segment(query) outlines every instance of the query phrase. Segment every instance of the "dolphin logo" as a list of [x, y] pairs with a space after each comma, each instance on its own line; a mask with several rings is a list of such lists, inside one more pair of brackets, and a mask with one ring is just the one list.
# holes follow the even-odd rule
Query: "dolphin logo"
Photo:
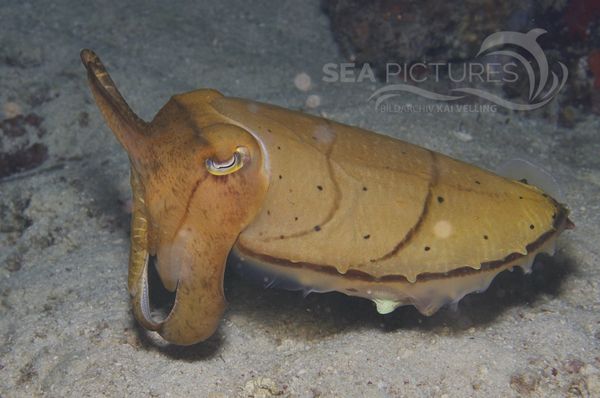
[[[376, 98], [376, 109], [383, 102], [390, 98], [398, 96], [408, 92], [422, 96], [426, 98], [444, 101], [453, 101], [465, 98], [467, 94], [479, 97], [508, 109], [524, 111], [537, 109], [543, 106], [553, 99], [564, 86], [568, 76], [568, 68], [561, 62], [557, 62], [561, 72], [561, 79], [555, 72], [550, 70], [547, 58], [537, 40], [542, 35], [548, 32], [544, 29], [536, 28], [526, 33], [507, 31], [496, 32], [488, 36], [481, 45], [476, 57], [484, 57], [498, 55], [507, 56], [517, 61], [525, 69], [529, 82], [529, 88], [528, 103], [520, 103], [514, 102], [482, 89], [469, 87], [455, 88], [451, 90], [455, 95], [444, 95], [420, 88], [410, 84], [397, 84], [385, 86], [375, 91], [368, 100]], [[504, 48], [508, 46], [514, 46], [529, 54], [529, 58], [514, 50]], [[529, 59], [534, 60], [533, 66]], [[492, 51], [495, 47], [500, 49]]]

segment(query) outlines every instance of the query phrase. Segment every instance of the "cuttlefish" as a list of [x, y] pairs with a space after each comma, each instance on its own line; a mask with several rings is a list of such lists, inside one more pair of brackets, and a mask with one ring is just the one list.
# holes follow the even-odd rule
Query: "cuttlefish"
[[[282, 286], [320, 292], [335, 291], [372, 300], [380, 313], [389, 313], [399, 306], [413, 304], [422, 314], [431, 315], [444, 305], [457, 302], [468, 293], [485, 290], [498, 273], [519, 266], [528, 272], [537, 253], [553, 253], [556, 237], [564, 230], [572, 227], [566, 207], [538, 188], [523, 181], [509, 179], [421, 147], [383, 135], [314, 116], [248, 100], [229, 97], [207, 88], [173, 96], [149, 123], [141, 119], [129, 107], [98, 57], [88, 49], [80, 53], [94, 98], [107, 123], [129, 155], [133, 201], [128, 286], [136, 319], [147, 329], [158, 332], [167, 341], [185, 346], [211, 337], [218, 326], [226, 304], [223, 288], [224, 271], [229, 253], [233, 252], [255, 271]], [[169, 314], [157, 320], [150, 305], [148, 271], [154, 265], [164, 287], [176, 295]]]

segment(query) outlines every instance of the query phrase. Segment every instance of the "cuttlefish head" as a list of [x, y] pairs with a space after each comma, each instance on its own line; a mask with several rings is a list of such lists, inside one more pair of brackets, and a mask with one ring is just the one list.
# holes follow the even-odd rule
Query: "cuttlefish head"
[[[204, 340], [214, 333], [224, 310], [223, 275], [227, 256], [240, 233], [257, 214], [266, 194], [268, 178], [260, 144], [248, 131], [231, 123], [213, 110], [210, 103], [222, 95], [212, 90], [201, 90], [173, 97], [148, 124], [135, 115], [123, 98], [97, 56], [91, 50], [82, 50], [81, 57], [88, 72], [89, 85], [107, 123], [130, 157], [133, 206], [128, 286], [132, 299], [135, 318], [146, 328], [158, 332], [164, 339], [175, 344], [188, 345]], [[152, 313], [149, 297], [148, 269], [153, 255], [160, 280], [165, 288], [175, 293], [175, 301], [168, 315], [158, 320]]]

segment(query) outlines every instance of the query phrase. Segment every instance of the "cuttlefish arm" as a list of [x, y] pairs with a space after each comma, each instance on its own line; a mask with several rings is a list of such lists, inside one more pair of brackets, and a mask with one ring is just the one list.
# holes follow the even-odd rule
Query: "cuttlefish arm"
[[[268, 177], [260, 144], [253, 135], [222, 117], [209, 106], [210, 101], [221, 94], [211, 90], [199, 91], [191, 104], [176, 96], [167, 103], [149, 124], [135, 115], [126, 103], [98, 58], [92, 51], [82, 50], [81, 57], [88, 72], [88, 81], [97, 103], [109, 126], [128, 153], [131, 165], [131, 179], [133, 198], [133, 211], [131, 225], [131, 246], [128, 284], [136, 319], [146, 328], [157, 332], [168, 341], [182, 345], [192, 344], [207, 339], [217, 328], [226, 304], [223, 289], [223, 277], [227, 256], [242, 230], [249, 224], [259, 211], [268, 187]], [[176, 292], [175, 301], [168, 315], [163, 320], [153, 317], [149, 297], [148, 270], [151, 256], [156, 256], [158, 273], [165, 288]]]
[[178, 273], [175, 302], [169, 314], [165, 319], [158, 321], [154, 319], [151, 313], [149, 295], [148, 269], [149, 263], [147, 255], [143, 262], [133, 264], [132, 270], [138, 271], [139, 278], [135, 279], [131, 289], [134, 315], [141, 325], [149, 330], [156, 331], [168, 341], [183, 345], [192, 344], [206, 339], [212, 335], [217, 328], [225, 307], [225, 298], [223, 290], [223, 275], [227, 256], [233, 243], [231, 239], [224, 236], [207, 239], [190, 226], [184, 226], [173, 243], [174, 247], [169, 249], [177, 254], [172, 260], [178, 263]]

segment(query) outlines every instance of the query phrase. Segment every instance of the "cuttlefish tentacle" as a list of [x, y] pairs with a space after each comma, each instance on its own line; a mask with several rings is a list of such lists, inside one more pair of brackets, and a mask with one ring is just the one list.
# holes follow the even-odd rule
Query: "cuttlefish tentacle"
[[132, 208], [130, 250], [128, 280], [128, 288], [131, 295], [137, 294], [139, 281], [145, 271], [145, 267], [149, 258], [149, 232], [148, 217], [144, 197], [143, 188], [141, 184], [139, 175], [132, 167], [131, 172], [130, 181], [132, 189]]
[[168, 315], [163, 320], [155, 320], [151, 313], [149, 293], [148, 270], [149, 262], [147, 256], [141, 266], [141, 271], [132, 296], [134, 316], [147, 329], [159, 332], [166, 340], [176, 342], [182, 345], [192, 344], [200, 340], [204, 340], [212, 335], [217, 327], [226, 305], [223, 289], [223, 276], [227, 256], [235, 239], [214, 236], [206, 237], [194, 230], [189, 225], [184, 227], [173, 244], [181, 246], [181, 256], [177, 260], [179, 264], [179, 276], [177, 284], [175, 302]]

